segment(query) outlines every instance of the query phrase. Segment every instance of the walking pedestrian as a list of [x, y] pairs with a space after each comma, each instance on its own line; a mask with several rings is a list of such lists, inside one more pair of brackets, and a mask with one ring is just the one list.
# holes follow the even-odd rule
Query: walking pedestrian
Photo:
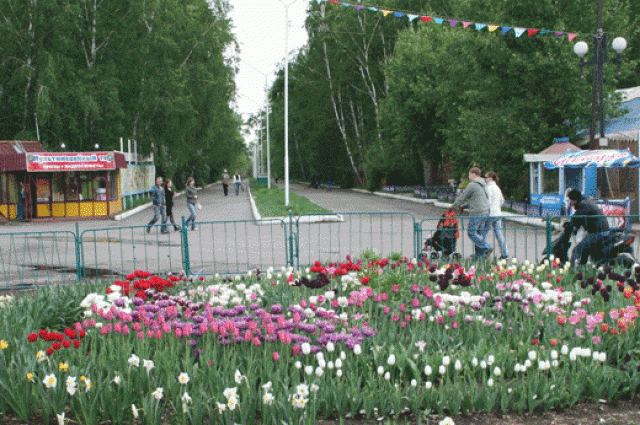
[[195, 186], [195, 180], [192, 176], [187, 179], [187, 184], [185, 192], [186, 194], [187, 205], [190, 215], [184, 224], [188, 227], [191, 223], [191, 230], [197, 230], [196, 221], [196, 216], [198, 199], [197, 190]]
[[501, 257], [502, 260], [508, 258], [508, 252], [503, 232], [502, 210], [501, 208], [504, 203], [504, 197], [502, 192], [497, 183], [499, 179], [496, 173], [491, 171], [485, 174], [486, 186], [486, 190], [489, 200], [490, 216], [487, 222], [487, 235], [489, 229], [493, 228], [494, 233], [500, 247]]
[[172, 179], [166, 179], [165, 184], [165, 189], [166, 211], [166, 215], [169, 220], [174, 227], [175, 231], [180, 230], [179, 226], [176, 225], [172, 210], [174, 193], [172, 186]]
[[474, 167], [469, 170], [469, 183], [462, 193], [454, 202], [451, 208], [455, 210], [459, 208], [467, 207], [470, 216], [468, 222], [467, 231], [469, 238], [474, 242], [475, 251], [471, 258], [478, 259], [489, 255], [493, 250], [490, 245], [486, 242], [486, 234], [488, 230], [487, 223], [489, 212], [489, 200], [485, 188], [486, 184], [485, 180], [481, 177], [481, 169]]
[[222, 179], [222, 184], [223, 188], [224, 196], [228, 196], [229, 178], [230, 178], [228, 173], [226, 169], [224, 169]]
[[238, 196], [242, 183], [242, 179], [240, 175], [237, 171], [235, 171], [233, 179], [233, 182], [235, 186], [235, 190], [236, 196]]
[[154, 216], [147, 226], [147, 233], [150, 233], [152, 227], [161, 217], [161, 233], [165, 234], [169, 233], [166, 226], [167, 217], [166, 214], [166, 203], [165, 192], [163, 186], [163, 179], [160, 175], [156, 179], [156, 184], [152, 190], [152, 197], [154, 212]]

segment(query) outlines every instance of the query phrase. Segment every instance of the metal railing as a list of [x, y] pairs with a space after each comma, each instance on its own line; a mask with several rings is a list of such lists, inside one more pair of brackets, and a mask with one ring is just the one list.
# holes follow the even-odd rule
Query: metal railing
[[[242, 274], [248, 270], [286, 267], [303, 268], [319, 260], [323, 263], [345, 261], [347, 255], [357, 256], [370, 249], [382, 257], [393, 253], [419, 258], [432, 253], [423, 251], [425, 240], [433, 236], [442, 217], [417, 220], [411, 213], [338, 213], [330, 215], [307, 215], [270, 220], [250, 220], [197, 222], [197, 230], [189, 230], [183, 221], [179, 230], [164, 234], [159, 225], [148, 228], [144, 226], [109, 227], [80, 230], [77, 224], [75, 231], [22, 232], [0, 233], [0, 290], [17, 289], [52, 283], [72, 283], [87, 279], [118, 279], [136, 270], [144, 270], [160, 275], [183, 272], [187, 275]], [[502, 221], [508, 257], [535, 263], [544, 260], [543, 252], [558, 233], [558, 219], [517, 216]], [[453, 250], [463, 261], [474, 253], [474, 246], [467, 233], [470, 217], [457, 217], [459, 234]], [[494, 251], [493, 256], [499, 257], [502, 253], [492, 230], [486, 236]], [[637, 216], [608, 217], [611, 224], [628, 223]], [[638, 241], [634, 241], [634, 252], [638, 252]]]

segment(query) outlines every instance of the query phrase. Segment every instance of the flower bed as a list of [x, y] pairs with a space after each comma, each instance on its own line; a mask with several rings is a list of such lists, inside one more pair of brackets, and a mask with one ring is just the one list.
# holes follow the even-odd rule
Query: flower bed
[[399, 258], [389, 259], [372, 258], [371, 252], [360, 261], [314, 265], [303, 271], [283, 270], [254, 271], [235, 278], [193, 282], [180, 275], [163, 278], [138, 271], [111, 285], [44, 289], [34, 300], [23, 297], [3, 299], [0, 333], [0, 411], [28, 423], [35, 415], [63, 423], [71, 418], [80, 423], [202, 423], [206, 420], [222, 424], [316, 423], [317, 418], [365, 417], [378, 419], [407, 414], [418, 420], [429, 414], [439, 415], [443, 423], [453, 423], [445, 415], [485, 411], [531, 412], [569, 406], [585, 400], [608, 401], [635, 396], [640, 382], [637, 316], [640, 305], [640, 268], [622, 273], [611, 269], [591, 270], [578, 274], [554, 261], [539, 265], [502, 261], [480, 269]]

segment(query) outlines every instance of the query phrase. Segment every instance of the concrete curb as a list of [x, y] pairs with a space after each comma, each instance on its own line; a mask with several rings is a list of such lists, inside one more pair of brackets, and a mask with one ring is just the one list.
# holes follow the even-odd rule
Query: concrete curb
[[[257, 225], [269, 225], [283, 223], [289, 223], [289, 216], [281, 217], [269, 217], [263, 218], [258, 211], [254, 198], [251, 193], [249, 187], [248, 190], [252, 214]], [[337, 222], [344, 222], [344, 217], [339, 214], [334, 214], [332, 215], [325, 215], [303, 216], [298, 218], [297, 223], [306, 223]]]
[[[112, 220], [120, 221], [128, 217], [146, 209], [152, 206], [152, 201], [147, 203], [139, 206], [135, 208], [114, 216]], [[212, 183], [201, 188], [197, 188], [197, 190], [202, 190], [210, 187], [218, 183]], [[184, 194], [184, 191], [180, 192], [174, 193], [174, 198], [178, 197]]]

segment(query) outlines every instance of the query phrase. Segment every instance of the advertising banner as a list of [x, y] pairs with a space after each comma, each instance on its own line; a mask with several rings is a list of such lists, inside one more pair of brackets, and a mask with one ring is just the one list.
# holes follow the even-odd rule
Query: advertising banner
[[44, 152], [40, 153], [27, 153], [26, 158], [27, 172], [78, 171], [111, 170], [115, 170], [115, 157], [113, 152], [94, 152], [84, 153], [80, 152], [74, 153], [51, 153]]

